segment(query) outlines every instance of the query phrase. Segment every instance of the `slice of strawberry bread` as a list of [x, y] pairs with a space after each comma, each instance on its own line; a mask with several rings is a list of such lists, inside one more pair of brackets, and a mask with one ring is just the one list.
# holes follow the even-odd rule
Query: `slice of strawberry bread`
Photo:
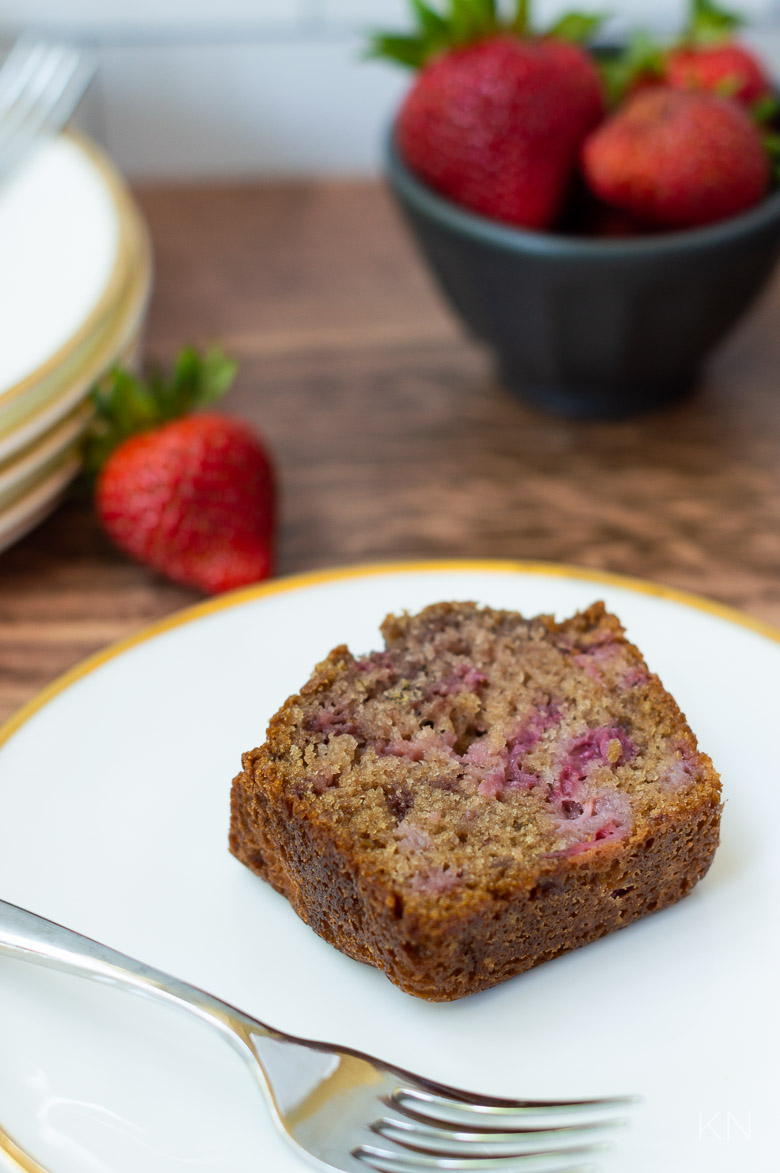
[[415, 615], [388, 616], [382, 627], [386, 650], [355, 658], [344, 645], [335, 649], [271, 720], [265, 745], [244, 755], [242, 771], [233, 782], [230, 848], [237, 858], [274, 886], [313, 929], [348, 955], [377, 966], [403, 990], [426, 999], [449, 1000], [484, 989], [681, 899], [707, 871], [717, 846], [721, 807], [719, 778], [676, 704], [601, 602], [565, 622], [479, 607], [472, 603], [439, 603]]

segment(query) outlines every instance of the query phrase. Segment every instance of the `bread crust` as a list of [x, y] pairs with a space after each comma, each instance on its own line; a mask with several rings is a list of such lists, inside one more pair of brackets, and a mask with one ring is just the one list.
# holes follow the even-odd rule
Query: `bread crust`
[[[577, 854], [551, 853], [499, 878], [487, 888], [476, 886], [435, 894], [393, 887], [370, 853], [362, 852], [348, 831], [290, 790], [282, 765], [293, 746], [291, 731], [301, 719], [301, 705], [328, 688], [344, 669], [348, 649], [339, 646], [320, 666], [298, 695], [291, 697], [270, 722], [266, 744], [243, 755], [242, 770], [232, 782], [230, 850], [240, 861], [284, 895], [298, 915], [325, 939], [352, 958], [378, 967], [405, 992], [430, 1001], [448, 1001], [478, 992], [678, 901], [706, 874], [718, 844], [721, 807], [719, 779], [706, 755], [700, 755], [704, 773], [694, 788], [671, 796], [662, 809], [637, 820], [629, 837]], [[650, 694], [657, 721], [697, 745], [675, 702], [654, 676]], [[578, 631], [582, 616], [568, 622]], [[557, 632], [566, 626], [547, 621]]]

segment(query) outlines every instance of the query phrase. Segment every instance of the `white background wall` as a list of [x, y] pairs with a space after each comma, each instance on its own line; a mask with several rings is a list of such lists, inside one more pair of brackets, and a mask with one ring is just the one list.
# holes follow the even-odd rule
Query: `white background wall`
[[[135, 177], [224, 177], [257, 175], [364, 174], [377, 170], [382, 132], [409, 79], [404, 70], [361, 59], [366, 27], [407, 27], [408, 0], [0, 0], [0, 32], [9, 36], [27, 27], [81, 42], [97, 54], [100, 69], [81, 117], [88, 129], [105, 144], [123, 169]], [[635, 21], [666, 31], [681, 23], [686, 0], [578, 0], [535, 0], [536, 22], [542, 27], [557, 13], [574, 7], [618, 13], [612, 26], [616, 31]], [[780, 25], [780, 0], [736, 0], [728, 5], [749, 13], [759, 38], [780, 72], [780, 36], [771, 31], [773, 4]]]

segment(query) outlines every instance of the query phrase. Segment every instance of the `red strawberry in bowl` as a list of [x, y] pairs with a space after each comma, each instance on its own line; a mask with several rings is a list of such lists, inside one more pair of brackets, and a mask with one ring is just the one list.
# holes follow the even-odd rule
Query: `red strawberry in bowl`
[[[681, 39], [671, 46], [662, 44], [642, 31], [631, 36], [620, 51], [610, 55], [601, 65], [614, 103], [642, 89], [663, 84], [679, 89], [709, 92], [731, 98], [750, 108], [761, 106], [772, 96], [772, 83], [762, 63], [753, 51], [735, 39], [735, 33], [742, 23], [741, 17], [719, 8], [712, 0], [691, 0], [689, 20]], [[756, 111], [764, 116], [765, 110]]]
[[665, 80], [671, 85], [681, 89], [698, 89], [730, 96], [747, 106], [751, 106], [765, 98], [771, 93], [771, 83], [763, 67], [754, 54], [740, 44], [731, 42], [704, 47], [681, 46], [670, 53], [665, 66]]
[[88, 467], [97, 472], [95, 499], [97, 513], [110, 538], [134, 558], [175, 581], [209, 593], [217, 593], [263, 579], [272, 572], [275, 511], [274, 481], [270, 458], [261, 440], [244, 421], [213, 413], [185, 414], [213, 402], [231, 382], [236, 367], [214, 350], [203, 359], [189, 349], [181, 355], [172, 379], [155, 378], [148, 385], [125, 371], [114, 372], [94, 394], [98, 416], [87, 454]]
[[547, 37], [527, 36], [524, 2], [510, 26], [501, 25], [495, 5], [483, 0], [456, 0], [449, 20], [421, 2], [415, 6], [421, 25], [416, 37], [377, 37], [374, 51], [422, 68], [404, 102], [397, 121], [397, 143], [407, 165], [436, 191], [486, 217], [529, 228], [547, 228], [557, 217], [575, 169], [579, 145], [604, 114], [602, 79], [589, 55], [570, 38], [585, 35], [595, 26], [591, 18], [564, 18]]
[[710, 0], [692, 0], [690, 18], [682, 42], [668, 53], [663, 72], [665, 82], [677, 88], [709, 91], [731, 97], [750, 107], [771, 94], [771, 82], [761, 62], [751, 50], [734, 40], [734, 34], [742, 22], [740, 17], [722, 9]]
[[[391, 191], [440, 290], [467, 328], [492, 352], [500, 381], [532, 404], [553, 411], [588, 417], [623, 417], [673, 402], [696, 384], [702, 364], [764, 286], [780, 253], [780, 193], [769, 191], [771, 135], [758, 126], [759, 113], [719, 94], [670, 86], [663, 78], [668, 49], [645, 37], [633, 37], [622, 52], [605, 46], [593, 53], [614, 112], [603, 120], [600, 87], [589, 83], [591, 62], [581, 72], [575, 49], [566, 80], [547, 71], [559, 41], [571, 36], [571, 19], [543, 38], [529, 35], [521, 14], [516, 30], [504, 26], [487, 0], [448, 0], [449, 18], [435, 15], [430, 4], [415, 4], [431, 35], [396, 39], [387, 50], [422, 70], [386, 143], [385, 168]], [[450, 29], [455, 10], [488, 9], [494, 27], [451, 44]], [[566, 153], [584, 132], [577, 155], [579, 174], [567, 174]], [[576, 94], [561, 111], [556, 97], [576, 81]], [[583, 118], [571, 136], [554, 118]], [[678, 231], [706, 224], [700, 232]]]
[[767, 192], [770, 176], [768, 159], [761, 135], [747, 113], [735, 102], [710, 93], [680, 91], [664, 85], [637, 92], [586, 140], [582, 152], [583, 173], [592, 192], [605, 203], [641, 221], [666, 228], [683, 228], [709, 224], [744, 211], [760, 202]]

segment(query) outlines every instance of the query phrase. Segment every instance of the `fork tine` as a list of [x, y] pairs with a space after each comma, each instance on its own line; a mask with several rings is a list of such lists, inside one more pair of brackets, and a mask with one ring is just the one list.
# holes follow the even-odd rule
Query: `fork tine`
[[33, 123], [36, 134], [60, 129], [67, 121], [78, 103], [93, 73], [92, 63], [82, 59], [78, 53], [72, 51], [70, 58], [64, 63], [59, 75], [57, 86], [52, 86], [36, 111]]
[[46, 43], [22, 36], [17, 40], [0, 68], [0, 108], [4, 111], [10, 107], [29, 80], [34, 74], [47, 49]]
[[434, 1125], [426, 1118], [409, 1118], [398, 1120], [388, 1117], [378, 1119], [377, 1124], [391, 1123], [403, 1129], [436, 1135], [441, 1134], [457, 1137], [465, 1141], [500, 1140], [513, 1140], [518, 1137], [545, 1136], [562, 1138], [591, 1135], [595, 1132], [625, 1128], [628, 1123], [627, 1117], [616, 1117], [584, 1119], [572, 1124], [541, 1123], [510, 1129], [488, 1123], [483, 1126], [481, 1121], [471, 1122], [468, 1129], [448, 1123], [438, 1126]]
[[456, 1099], [416, 1089], [401, 1087], [394, 1090], [388, 1101], [389, 1106], [413, 1118], [460, 1125], [473, 1126], [477, 1117], [484, 1124], [511, 1130], [513, 1126], [526, 1127], [530, 1119], [541, 1121], [583, 1116], [592, 1118], [596, 1113], [609, 1114], [638, 1102], [638, 1098], [630, 1096], [588, 1100], [556, 1101], [502, 1101], [484, 1097], [481, 1103], [467, 1099]]
[[58, 71], [62, 65], [63, 51], [60, 47], [45, 46], [41, 55], [36, 55], [36, 64], [34, 69], [26, 70], [23, 78], [16, 87], [16, 96], [4, 113], [0, 125], [1, 144], [3, 150], [8, 150], [20, 134], [25, 136], [28, 119], [35, 116], [36, 111], [47, 99], [50, 90], [58, 87]]
[[535, 1153], [564, 1152], [571, 1149], [596, 1152], [612, 1147], [601, 1140], [593, 1140], [595, 1136], [615, 1126], [612, 1122], [605, 1125], [589, 1124], [582, 1127], [564, 1127], [506, 1132], [467, 1132], [430, 1127], [407, 1121], [384, 1118], [371, 1124], [372, 1131], [400, 1146], [417, 1150], [453, 1155], [508, 1156]]
[[577, 1159], [584, 1154], [576, 1149], [567, 1153], [487, 1158], [481, 1157], [471, 1158], [467, 1157], [457, 1158], [426, 1156], [408, 1153], [398, 1153], [368, 1145], [360, 1145], [351, 1155], [381, 1173], [424, 1173], [428, 1171], [460, 1173], [596, 1173], [593, 1164], [584, 1164]]
[[0, 66], [0, 75], [4, 80], [10, 79], [33, 50], [40, 47], [42, 42], [23, 32], [14, 42], [4, 57]]
[[17, 105], [12, 116], [4, 121], [8, 131], [4, 140], [0, 140], [0, 163], [7, 167], [19, 157], [33, 141], [44, 134], [58, 131], [70, 117], [88, 84], [93, 72], [93, 65], [91, 61], [82, 60], [79, 53], [73, 50], [67, 49], [54, 52], [47, 62], [46, 77], [44, 84], [38, 83], [38, 92]]
[[19, 123], [45, 92], [68, 50], [59, 45], [50, 45], [42, 42], [34, 48], [15, 81], [13, 88], [15, 96], [6, 113], [5, 117]]

